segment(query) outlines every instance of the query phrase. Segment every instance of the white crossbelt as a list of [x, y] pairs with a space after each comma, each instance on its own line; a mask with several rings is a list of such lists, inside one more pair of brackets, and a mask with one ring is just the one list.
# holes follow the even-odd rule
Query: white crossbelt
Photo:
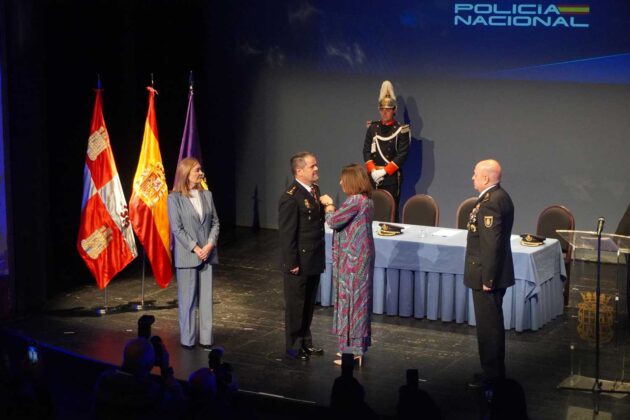
[[375, 144], [379, 154], [384, 161], [388, 164], [390, 162], [384, 155], [381, 150], [378, 140], [385, 141], [389, 141], [397, 137], [397, 136], [401, 131], [403, 127], [401, 125], [394, 133], [387, 137], [384, 137], [377, 134], [373, 137], [373, 144]]

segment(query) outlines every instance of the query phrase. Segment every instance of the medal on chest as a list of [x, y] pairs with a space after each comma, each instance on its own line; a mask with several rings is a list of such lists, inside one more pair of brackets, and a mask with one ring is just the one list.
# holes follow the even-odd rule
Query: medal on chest
[[306, 208], [308, 211], [308, 220], [311, 220], [311, 208], [312, 206], [308, 199], [304, 199], [304, 204]]
[[477, 231], [477, 216], [480, 208], [480, 204], [477, 204], [470, 213], [468, 222], [467, 224], [468, 230], [474, 233]]

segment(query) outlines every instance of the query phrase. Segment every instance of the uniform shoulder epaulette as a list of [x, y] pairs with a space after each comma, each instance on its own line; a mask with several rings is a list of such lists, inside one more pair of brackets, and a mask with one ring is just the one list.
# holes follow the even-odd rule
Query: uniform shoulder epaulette
[[489, 201], [490, 199], [491, 192], [490, 194], [490, 192], [486, 192], [486, 193], [483, 198], [482, 201], [483, 202]]
[[289, 195], [293, 195], [297, 188], [297, 186], [293, 185], [295, 186], [293, 186], [288, 190], [285, 192]]
[[404, 124], [402, 125], [401, 126], [401, 133], [409, 133], [410, 131], [410, 125], [408, 124]]
[[367, 121], [366, 126], [366, 128], [368, 128], [372, 125], [376, 124], [380, 121], [376, 120], [370, 120], [372, 121]]

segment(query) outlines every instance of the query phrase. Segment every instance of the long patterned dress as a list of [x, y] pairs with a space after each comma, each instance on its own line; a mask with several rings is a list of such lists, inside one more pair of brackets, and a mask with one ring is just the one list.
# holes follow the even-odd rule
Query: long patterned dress
[[372, 287], [375, 254], [372, 227], [374, 209], [372, 200], [364, 195], [359, 194], [350, 196], [336, 212], [326, 214], [326, 222], [334, 231], [332, 253], [333, 298], [334, 306], [333, 333], [339, 337], [339, 352], [344, 353], [352, 353], [356, 355], [363, 355], [371, 343], [371, 325]]

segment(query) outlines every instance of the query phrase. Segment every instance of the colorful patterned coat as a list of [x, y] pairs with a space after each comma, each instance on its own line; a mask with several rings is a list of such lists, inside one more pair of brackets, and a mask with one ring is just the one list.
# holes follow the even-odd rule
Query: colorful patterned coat
[[333, 323], [333, 333], [339, 336], [340, 351], [361, 354], [366, 351], [371, 341], [371, 328], [370, 317], [372, 306], [372, 285], [375, 254], [372, 227], [374, 209], [372, 200], [363, 195], [351, 195], [336, 212], [326, 214], [326, 222], [334, 230], [332, 254], [334, 318]]

